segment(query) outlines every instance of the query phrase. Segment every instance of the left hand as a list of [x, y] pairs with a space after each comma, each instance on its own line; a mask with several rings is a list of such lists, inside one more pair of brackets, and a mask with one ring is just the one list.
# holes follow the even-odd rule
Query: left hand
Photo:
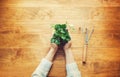
[[51, 47], [55, 52], [58, 48], [58, 45], [54, 43], [51, 43]]

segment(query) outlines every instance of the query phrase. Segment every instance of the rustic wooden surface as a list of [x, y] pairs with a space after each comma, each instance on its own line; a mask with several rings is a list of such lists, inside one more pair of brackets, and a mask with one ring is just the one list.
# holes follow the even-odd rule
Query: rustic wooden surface
[[[81, 70], [82, 76], [83, 77], [120, 77], [120, 1], [118, 0], [0, 0], [0, 77], [30, 77], [32, 73], [40, 62], [40, 61], [45, 55], [46, 54], [49, 47], [49, 43], [52, 31], [50, 27], [50, 25], [57, 23], [64, 23], [67, 21], [71, 24], [75, 25], [75, 31], [70, 31], [73, 45], [72, 46], [72, 51], [79, 68]], [[64, 54], [62, 50], [58, 50], [58, 51], [55, 57], [54, 64], [50, 72], [49, 73], [48, 77], [64, 77], [66, 76], [65, 65], [65, 58]], [[83, 65], [81, 61], [82, 59], [82, 54], [84, 41], [83, 40], [83, 36], [79, 30], [78, 31], [79, 26], [84, 28], [84, 26], [89, 28], [89, 32], [93, 26], [95, 30], [93, 35], [89, 42], [87, 58], [87, 64]]]

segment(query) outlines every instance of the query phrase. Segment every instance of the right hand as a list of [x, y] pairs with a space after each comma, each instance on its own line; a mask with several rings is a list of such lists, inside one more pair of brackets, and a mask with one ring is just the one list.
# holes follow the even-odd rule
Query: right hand
[[72, 42], [70, 41], [64, 45], [64, 51], [65, 51], [71, 48]]

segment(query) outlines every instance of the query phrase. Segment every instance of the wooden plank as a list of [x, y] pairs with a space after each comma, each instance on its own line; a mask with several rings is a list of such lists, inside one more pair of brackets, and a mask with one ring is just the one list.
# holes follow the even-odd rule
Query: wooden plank
[[[107, 7], [112, 7], [119, 6], [120, 2], [119, 0], [115, 0], [113, 1], [109, 0], [105, 1], [107, 0], [102, 0], [96, 1], [98, 0], [93, 0], [92, 2], [89, 0], [80, 1], [78, 0], [71, 1], [67, 2], [69, 1], [56, 0], [48, 1], [49, 0], [45, 1], [41, 1], [33, 0], [29, 1], [29, 4], [28, 2], [27, 4], [28, 0], [14, 1], [16, 0], [12, 0], [8, 1], [1, 1], [1, 5], [5, 7], [26, 7], [33, 6], [34, 7], [45, 6], [49, 7], [47, 6], [53, 6], [51, 7], [56, 6], [54, 7], [60, 6], [60, 5], [65, 7], [66, 5], [66, 7], [69, 6], [70, 8], [70, 4], [71, 5], [75, 7], [83, 6], [90, 7], [102, 7], [100, 6], [104, 7], [102, 6]], [[42, 5], [37, 5], [40, 4]], [[32, 3], [34, 4], [31, 4]]]
[[[11, 21], [11, 20], [15, 21], [18, 20], [16, 21], [23, 20], [21, 21], [30, 20], [43, 20], [41, 21], [46, 20], [48, 20], [53, 21], [51, 20], [58, 22], [63, 21], [65, 22], [66, 20], [72, 22], [74, 21], [72, 20], [79, 20], [80, 23], [80, 20], [85, 20], [83, 21], [90, 20], [111, 20], [112, 17], [112, 20], [116, 20], [120, 19], [120, 13], [119, 9], [120, 7], [99, 7], [101, 8], [97, 7], [93, 8], [94, 7], [87, 7], [71, 8], [53, 8], [55, 9], [50, 8], [38, 7], [40, 8], [36, 7], [18, 7], [14, 8], [14, 7], [12, 8], [1, 8], [1, 15], [0, 19], [2, 20], [6, 20], [7, 22], [7, 20]], [[69, 14], [67, 19], [66, 14]], [[60, 19], [61, 20], [56, 20], [56, 19]], [[55, 10], [58, 9], [57, 11]], [[20, 9], [17, 9], [18, 8]], [[6, 12], [8, 13], [5, 13]], [[117, 15], [114, 15], [115, 14]]]
[[[35, 61], [37, 64], [44, 56], [48, 53], [46, 53], [48, 48], [44, 48], [41, 47], [37, 48], [0, 48], [0, 62], [1, 62], [0, 64], [9, 63], [14, 64], [14, 61], [22, 61], [26, 63], [28, 62], [28, 63], [32, 61]], [[87, 59], [88, 61], [88, 66], [90, 65], [89, 63], [96, 62], [96, 61], [99, 62], [105, 61], [106, 63], [106, 61], [110, 62], [114, 61], [119, 62], [120, 59], [119, 48], [88, 48]], [[72, 47], [72, 52], [75, 57], [75, 60], [79, 62], [77, 63], [81, 62], [83, 48], [76, 47]], [[62, 63], [62, 65], [65, 64], [65, 56], [63, 50], [59, 50], [56, 54], [54, 59], [58, 61], [53, 62], [56, 64]]]
[[[46, 47], [47, 44], [50, 43], [51, 34], [43, 34], [45, 35], [41, 34], [30, 34], [14, 33], [10, 33], [6, 34], [0, 34], [0, 40], [1, 38], [0, 43], [1, 41], [0, 46], [1, 44], [0, 48], [4, 48], [5, 46], [5, 48], [10, 47], [14, 47], [12, 48], [17, 47], [38, 47], [42, 45], [42, 47]], [[89, 47], [118, 47], [120, 46], [119, 41], [120, 36], [119, 38], [119, 36], [120, 34], [111, 34], [105, 35], [107, 34], [102, 35], [104, 34], [99, 34], [97, 35], [93, 34], [90, 41], [89, 42]], [[72, 35], [71, 33], [71, 37], [73, 42], [73, 47], [82, 47], [84, 43], [84, 40], [82, 35], [78, 34], [74, 34]], [[44, 39], [45, 38], [47, 39]]]
[[[47, 33], [45, 32], [50, 33], [51, 31], [51, 34], [53, 29], [51, 27], [52, 22], [50, 25], [50, 23], [46, 23], [32, 22], [28, 21], [30, 22], [17, 22], [13, 23], [9, 22], [1, 22], [0, 24], [1, 28], [0, 33], [5, 33], [14, 32], [19, 33], [17, 32], [26, 33], [40, 33], [42, 32]], [[92, 23], [87, 23], [86, 26], [89, 30], [90, 31], [94, 26], [94, 34], [98, 33], [96, 34], [101, 34], [105, 32], [106, 33], [119, 33], [120, 26], [118, 25], [120, 25], [119, 22], [113, 22], [111, 21], [104, 23], [105, 21], [103, 22], [95, 22], [91, 24]], [[82, 32], [80, 30], [79, 32], [79, 27], [84, 28], [83, 25], [77, 24], [79, 25], [75, 25], [74, 27], [75, 29], [73, 32], [70, 28], [69, 31], [73, 34], [77, 34]], [[91, 22], [93, 22], [92, 20]], [[90, 25], [87, 25], [88, 24]], [[110, 27], [107, 27], [108, 26]]]

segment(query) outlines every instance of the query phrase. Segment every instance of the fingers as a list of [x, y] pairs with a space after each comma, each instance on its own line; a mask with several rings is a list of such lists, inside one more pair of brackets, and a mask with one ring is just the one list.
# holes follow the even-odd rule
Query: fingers
[[52, 38], [54, 34], [54, 29], [50, 35], [50, 38]]
[[57, 44], [53, 43], [50, 44], [54, 47], [58, 47]]
[[57, 50], [58, 46], [57, 44], [53, 43], [51, 43], [51, 47], [56, 50]]
[[70, 40], [69, 42], [65, 44], [64, 49], [65, 50], [69, 49], [71, 47], [72, 43]]
[[67, 42], [69, 43], [66, 43], [72, 45], [72, 41], [71, 40]]

